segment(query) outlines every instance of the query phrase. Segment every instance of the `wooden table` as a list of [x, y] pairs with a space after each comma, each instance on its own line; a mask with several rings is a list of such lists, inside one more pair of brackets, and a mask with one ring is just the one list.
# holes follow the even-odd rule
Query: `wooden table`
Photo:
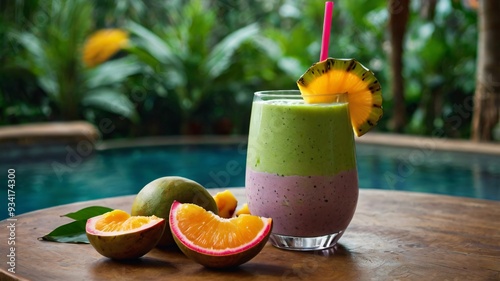
[[[7, 273], [6, 256], [8, 250], [6, 230], [9, 222], [5, 220], [0, 222], [2, 236], [0, 264], [0, 280], [206, 280], [394, 280], [500, 280], [500, 202], [404, 192], [369, 190], [362, 189], [356, 214], [346, 233], [335, 250], [304, 253], [281, 250], [267, 244], [261, 253], [247, 263], [233, 270], [210, 270], [189, 260], [181, 252], [155, 249], [136, 262], [116, 262], [101, 256], [88, 244], [66, 244], [40, 241], [36, 239], [69, 220], [58, 216], [93, 204], [129, 210], [134, 196], [121, 197], [71, 204], [28, 213], [17, 217], [15, 233], [16, 245], [16, 274]], [[243, 188], [232, 189], [240, 202], [245, 202]]]

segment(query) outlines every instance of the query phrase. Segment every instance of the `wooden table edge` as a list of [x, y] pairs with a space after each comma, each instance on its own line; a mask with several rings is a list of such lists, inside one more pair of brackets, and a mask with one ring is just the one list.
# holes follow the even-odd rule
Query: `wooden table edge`
[[[410, 202], [415, 200], [420, 201], [432, 200], [442, 202], [448, 204], [455, 204], [461, 206], [478, 206], [486, 208], [500, 209], [500, 202], [490, 200], [442, 195], [414, 192], [390, 190], [366, 189], [362, 188], [360, 191], [360, 198], [367, 197], [379, 198], [383, 201], [389, 199], [396, 199], [403, 197]], [[135, 195], [120, 196], [98, 199], [67, 204], [52, 207], [38, 210], [19, 215], [16, 218], [20, 220], [26, 217], [31, 217], [46, 214], [57, 214], [62, 215], [68, 212], [75, 211], [88, 206], [98, 205], [102, 206], [115, 207], [112, 205], [121, 200], [132, 201]], [[209, 189], [210, 193], [214, 195], [218, 192], [228, 189], [234, 194], [240, 203], [246, 202], [244, 188], [238, 187], [236, 188], [231, 188]], [[19, 275], [8, 272], [4, 264], [0, 270], [0, 280], [29, 280]], [[4, 219], [1, 223], [6, 223]], [[500, 277], [500, 267], [498, 270]], [[500, 244], [496, 245], [500, 248]]]

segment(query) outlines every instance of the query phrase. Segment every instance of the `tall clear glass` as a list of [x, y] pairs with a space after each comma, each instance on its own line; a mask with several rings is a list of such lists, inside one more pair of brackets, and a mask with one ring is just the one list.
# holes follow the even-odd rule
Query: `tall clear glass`
[[248, 141], [246, 172], [246, 194], [251, 214], [273, 218], [273, 229], [270, 240], [273, 245], [279, 248], [302, 251], [326, 249], [334, 246], [346, 230], [354, 214], [358, 198], [358, 182], [355, 153], [354, 137], [348, 110], [347, 94], [337, 94], [327, 97], [333, 102], [312, 104], [305, 103], [299, 91], [263, 91], [254, 93]]

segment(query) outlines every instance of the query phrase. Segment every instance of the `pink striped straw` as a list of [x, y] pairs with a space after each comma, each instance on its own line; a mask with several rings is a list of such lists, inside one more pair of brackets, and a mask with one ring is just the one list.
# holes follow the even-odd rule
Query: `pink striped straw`
[[328, 1], [324, 3], [326, 4], [325, 5], [324, 21], [323, 28], [322, 41], [320, 57], [320, 61], [322, 61], [328, 58], [329, 39], [330, 37], [331, 27], [331, 23], [332, 15], [334, 4], [332, 1]]

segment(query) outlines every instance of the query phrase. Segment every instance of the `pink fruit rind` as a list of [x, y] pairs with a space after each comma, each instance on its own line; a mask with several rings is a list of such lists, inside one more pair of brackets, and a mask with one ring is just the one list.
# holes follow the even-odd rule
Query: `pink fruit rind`
[[164, 220], [163, 218], [159, 218], [156, 220], [152, 220], [152, 221], [137, 228], [131, 230], [123, 231], [114, 231], [110, 232], [110, 231], [106, 232], [95, 229], [95, 224], [96, 226], [97, 221], [101, 219], [103, 215], [98, 216], [94, 217], [88, 219], [86, 223], [86, 232], [90, 234], [102, 236], [116, 236], [121, 234], [137, 232], [149, 228], [158, 224], [162, 223]]
[[[189, 240], [181, 232], [177, 227], [177, 219], [175, 215], [178, 209], [182, 207], [182, 203], [176, 201], [172, 204], [171, 211], [169, 217], [169, 222], [171, 229], [173, 233], [183, 245], [192, 250], [206, 255], [219, 256], [227, 256], [237, 254], [245, 251], [252, 248], [266, 238], [268, 233], [271, 231], [272, 224], [269, 218], [265, 218], [261, 217], [265, 225], [265, 226], [258, 234], [256, 239], [248, 243], [236, 248], [231, 248], [219, 250], [212, 249], [202, 248], [194, 244]], [[221, 220], [228, 220], [228, 219], [217, 217]]]

